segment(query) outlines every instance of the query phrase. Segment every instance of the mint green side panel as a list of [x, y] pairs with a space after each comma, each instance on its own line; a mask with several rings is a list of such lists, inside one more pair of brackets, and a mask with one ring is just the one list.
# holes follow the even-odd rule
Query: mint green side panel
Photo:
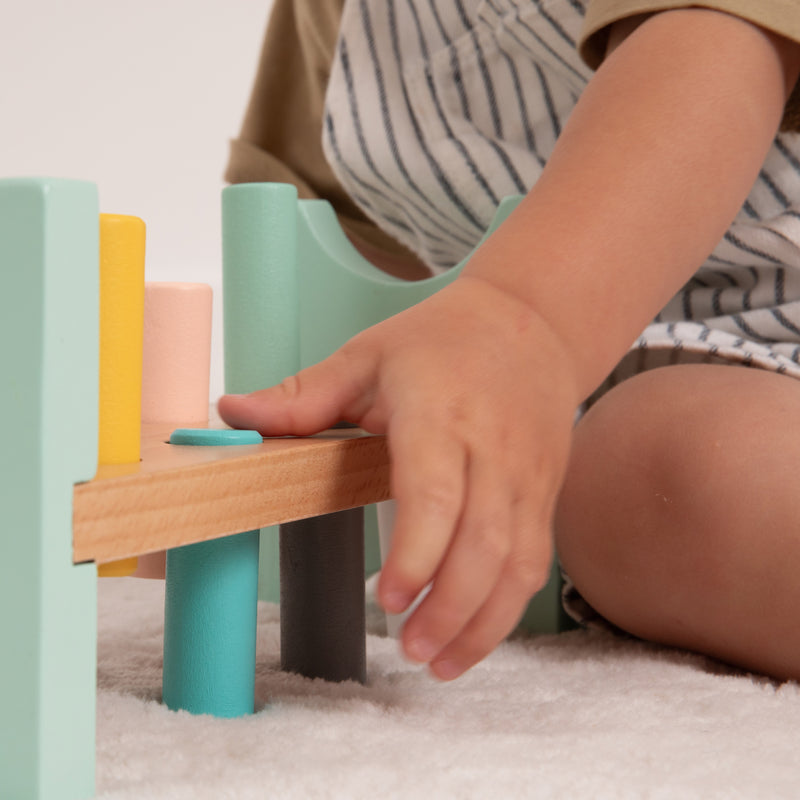
[[4, 511], [0, 530], [0, 628], [5, 646], [0, 684], [0, 798], [88, 798], [94, 794], [96, 632], [96, 566], [72, 564], [72, 484], [92, 478], [96, 468], [98, 380], [98, 205], [95, 187], [87, 183], [52, 180], [0, 180], [0, 367], [4, 376], [0, 404], [5, 429], [0, 454], [0, 506]]
[[[222, 194], [224, 345], [225, 389], [227, 393], [246, 393], [273, 385], [299, 370], [300, 365], [297, 274], [297, 192], [293, 186], [282, 184], [242, 184], [226, 188]], [[262, 529], [260, 547], [259, 598], [271, 602], [280, 602], [278, 527]]]
[[[307, 366], [325, 358], [358, 332], [425, 299], [455, 279], [468, 259], [444, 274], [421, 281], [411, 282], [389, 276], [371, 264], [356, 251], [344, 234], [330, 204], [324, 201], [300, 201], [299, 210], [297, 259], [300, 303], [301, 365]], [[519, 201], [510, 197], [501, 204], [486, 236], [497, 228]]]

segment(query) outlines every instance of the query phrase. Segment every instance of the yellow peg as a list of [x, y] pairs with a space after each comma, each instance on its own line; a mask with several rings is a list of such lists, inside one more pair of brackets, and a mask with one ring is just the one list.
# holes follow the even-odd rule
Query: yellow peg
[[[98, 464], [122, 464], [138, 462], [140, 458], [145, 246], [145, 224], [141, 219], [131, 216], [100, 214], [100, 379]], [[133, 558], [99, 566], [98, 574], [104, 577], [129, 575], [136, 569], [137, 559]]]

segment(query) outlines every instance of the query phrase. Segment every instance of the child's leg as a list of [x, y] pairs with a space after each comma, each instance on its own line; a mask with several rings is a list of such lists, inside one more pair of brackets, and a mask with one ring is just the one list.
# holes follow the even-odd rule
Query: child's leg
[[564, 567], [588, 602], [613, 623], [637, 636], [706, 653], [748, 668], [782, 678], [800, 678], [800, 635], [796, 626], [800, 605], [800, 381], [764, 371], [734, 367], [689, 365], [663, 368], [637, 376], [615, 388], [592, 408], [576, 429], [571, 462], [556, 518], [557, 544]]

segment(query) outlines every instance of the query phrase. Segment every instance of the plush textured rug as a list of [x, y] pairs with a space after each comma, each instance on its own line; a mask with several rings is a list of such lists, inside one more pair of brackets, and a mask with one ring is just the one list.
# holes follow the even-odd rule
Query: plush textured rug
[[171, 712], [159, 704], [163, 621], [163, 583], [111, 578], [100, 582], [98, 695], [97, 793], [103, 800], [191, 799], [436, 798], [791, 798], [800, 797], [800, 691], [795, 683], [780, 684], [738, 673], [710, 660], [597, 633], [581, 632], [511, 640], [457, 682], [442, 685], [400, 657], [396, 643], [382, 634], [381, 619], [372, 612], [368, 625], [368, 686], [311, 681], [278, 671], [278, 607], [264, 603], [259, 610], [258, 711], [253, 717], [223, 720]]

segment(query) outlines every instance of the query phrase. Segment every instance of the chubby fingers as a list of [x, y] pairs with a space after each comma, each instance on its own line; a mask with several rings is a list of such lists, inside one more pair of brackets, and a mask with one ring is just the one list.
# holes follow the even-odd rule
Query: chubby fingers
[[[496, 493], [497, 503], [487, 504], [473, 515], [469, 506], [463, 524], [430, 592], [406, 624], [403, 634], [406, 652], [410, 651], [413, 641], [423, 637], [429, 643], [426, 655], [432, 671], [439, 678], [449, 680], [459, 676], [490, 653], [516, 626], [530, 598], [546, 584], [552, 557], [552, 537], [548, 520], [542, 520], [540, 509], [527, 501], [508, 496], [500, 503], [501, 495]], [[476, 505], [484, 493], [475, 486]], [[498, 513], [490, 519], [491, 508]]]
[[461, 631], [490, 595], [511, 549], [511, 498], [497, 471], [484, 461], [472, 457], [467, 466], [464, 504], [448, 548], [436, 572], [431, 590], [404, 628], [403, 645], [408, 656], [417, 661], [429, 662]]
[[391, 551], [383, 567], [378, 595], [387, 612], [402, 612], [426, 585], [432, 587], [403, 628], [402, 643], [406, 655], [414, 661], [429, 663], [434, 674], [444, 680], [454, 679], [487, 655], [516, 625], [530, 597], [545, 584], [552, 556], [549, 505], [528, 471], [511, 469], [511, 464], [491, 448], [491, 442], [462, 444], [458, 439], [426, 427], [424, 436], [407, 434], [403, 444], [393, 444], [394, 487], [397, 510]]
[[510, 634], [523, 614], [530, 597], [543, 587], [546, 581], [552, 557], [552, 548], [548, 545], [531, 557], [526, 556], [521, 559], [511, 559], [507, 561], [490, 595], [475, 615], [459, 633], [430, 662], [431, 671], [441, 680], [451, 680], [458, 677], [493, 651], [504, 638]]
[[466, 453], [462, 443], [441, 426], [434, 424], [420, 425], [421, 416], [401, 410], [392, 419], [389, 435], [389, 444], [392, 462], [392, 495], [396, 502], [396, 513], [390, 551], [382, 567], [378, 590], [380, 601], [386, 611], [396, 614], [404, 611], [434, 576], [446, 553], [462, 512], [466, 489], [465, 479]]
[[232, 427], [254, 429], [267, 436], [292, 435], [309, 435], [326, 429], [344, 419], [358, 423], [368, 408], [372, 394], [369, 383], [373, 373], [373, 361], [365, 355], [346, 346], [328, 358], [285, 379], [278, 385], [243, 395], [224, 395], [218, 402], [218, 411], [223, 421]]

